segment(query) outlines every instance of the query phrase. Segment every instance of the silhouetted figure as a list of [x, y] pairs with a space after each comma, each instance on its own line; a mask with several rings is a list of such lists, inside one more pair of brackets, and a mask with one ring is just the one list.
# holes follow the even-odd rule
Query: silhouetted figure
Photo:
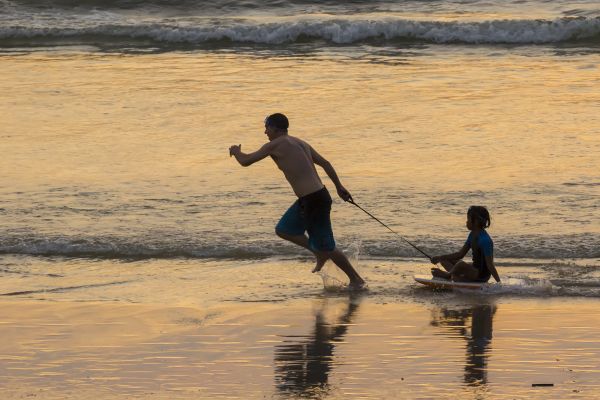
[[342, 185], [333, 165], [322, 156], [308, 143], [288, 134], [289, 122], [286, 116], [280, 113], [274, 113], [264, 120], [265, 132], [269, 141], [256, 151], [251, 153], [241, 152], [241, 145], [232, 145], [229, 150], [230, 156], [234, 156], [241, 166], [249, 166], [264, 159], [269, 156], [283, 173], [298, 198], [283, 215], [275, 228], [275, 234], [314, 253], [316, 263], [312, 272], [318, 272], [330, 258], [350, 279], [349, 288], [357, 290], [365, 289], [365, 282], [352, 265], [345, 254], [337, 247], [333, 233], [330, 216], [332, 200], [317, 171], [315, 166], [321, 166], [334, 184], [338, 195], [345, 201], [352, 201], [351, 193]]
[[344, 314], [334, 323], [328, 323], [324, 316], [324, 309], [319, 311], [315, 317], [315, 326], [311, 334], [299, 340], [296, 336], [288, 337], [289, 342], [275, 347], [275, 381], [277, 389], [282, 393], [296, 395], [302, 395], [302, 397], [319, 398], [327, 393], [329, 373], [332, 367], [335, 347], [335, 342], [341, 342], [358, 307], [357, 303], [349, 299]]
[[[487, 383], [487, 366], [488, 348], [491, 343], [493, 326], [493, 317], [496, 311], [496, 306], [492, 304], [475, 305], [470, 309], [454, 310], [442, 308], [439, 315], [434, 315], [430, 325], [450, 328], [453, 334], [457, 333], [464, 337], [467, 342], [466, 348], [467, 352], [466, 356], [464, 380], [466, 384], [475, 386]], [[467, 329], [469, 317], [471, 320], [471, 327], [470, 331]]]

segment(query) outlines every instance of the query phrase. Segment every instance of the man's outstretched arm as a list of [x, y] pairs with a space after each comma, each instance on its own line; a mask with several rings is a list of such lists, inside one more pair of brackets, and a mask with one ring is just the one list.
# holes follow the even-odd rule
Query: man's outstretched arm
[[255, 152], [246, 154], [241, 151], [241, 145], [232, 145], [229, 149], [230, 156], [234, 156], [239, 163], [241, 165], [245, 167], [263, 159], [271, 154], [272, 146], [270, 142], [264, 145], [258, 150]]
[[323, 169], [329, 177], [336, 187], [339, 196], [345, 201], [351, 201], [352, 197], [350, 193], [344, 187], [341, 183], [337, 174], [332, 164], [318, 153], [311, 147], [311, 153], [313, 160], [313, 162], [323, 168]]

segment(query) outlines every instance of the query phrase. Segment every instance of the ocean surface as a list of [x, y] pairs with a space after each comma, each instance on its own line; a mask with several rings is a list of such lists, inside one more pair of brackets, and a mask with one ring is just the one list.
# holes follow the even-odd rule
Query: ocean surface
[[[277, 301], [312, 295], [323, 288], [319, 277], [310, 274], [310, 254], [275, 237], [274, 226], [295, 197], [270, 159], [244, 169], [228, 156], [229, 145], [241, 143], [244, 151], [253, 151], [266, 141], [262, 119], [272, 112], [283, 112], [291, 119], [290, 134], [304, 138], [332, 163], [357, 203], [432, 255], [455, 251], [464, 243], [466, 211], [470, 205], [486, 205], [491, 212], [496, 261], [511, 295], [600, 297], [600, 3], [596, 1], [376, 1], [18, 0], [0, 0], [0, 245], [0, 287], [5, 295], [50, 299], [161, 302]], [[338, 245], [349, 252], [375, 295], [398, 298], [415, 296], [412, 273], [428, 273], [427, 260], [358, 209], [335, 198], [332, 217]], [[331, 192], [334, 187], [320, 170]]]
[[597, 44], [600, 35], [599, 4], [594, 0], [572, 1], [439, 1], [427, 0], [405, 1], [258, 1], [142, 0], [1, 0], [2, 26], [0, 37], [3, 45], [20, 46], [70, 44], [87, 44], [104, 48], [133, 48], [153, 46], [170, 49], [174, 47], [215, 48], [246, 46], [303, 45], [313, 50], [324, 45], [372, 44], [378, 47], [405, 45], [411, 43], [527, 44], [578, 43]]

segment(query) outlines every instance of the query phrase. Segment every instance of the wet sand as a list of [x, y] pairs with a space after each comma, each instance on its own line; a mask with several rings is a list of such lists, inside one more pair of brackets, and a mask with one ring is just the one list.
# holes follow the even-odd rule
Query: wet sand
[[[563, 298], [484, 298], [476, 296], [423, 296], [421, 300], [389, 303], [376, 301], [368, 296], [324, 292], [312, 298], [280, 302], [232, 303], [208, 308], [93, 302], [11, 300], [3, 301], [0, 310], [0, 388], [4, 398], [79, 399], [146, 398], [169, 399], [230, 398], [454, 398], [458, 395], [467, 398], [594, 398], [600, 390], [600, 320], [598, 300]], [[533, 387], [534, 384], [554, 384], [546, 387]]]

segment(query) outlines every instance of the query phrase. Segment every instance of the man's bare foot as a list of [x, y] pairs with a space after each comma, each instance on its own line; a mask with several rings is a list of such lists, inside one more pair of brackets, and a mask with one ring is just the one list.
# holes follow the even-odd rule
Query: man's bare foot
[[451, 274], [438, 268], [431, 268], [431, 272], [432, 276], [449, 280], [451, 280]]
[[320, 271], [328, 259], [328, 257], [320, 255], [316, 255], [316, 264], [312, 271], [312, 273], [315, 273]]
[[367, 290], [367, 286], [365, 281], [363, 279], [359, 278], [360, 279], [353, 282], [352, 282], [348, 285], [349, 289], [353, 291], [358, 291]]

